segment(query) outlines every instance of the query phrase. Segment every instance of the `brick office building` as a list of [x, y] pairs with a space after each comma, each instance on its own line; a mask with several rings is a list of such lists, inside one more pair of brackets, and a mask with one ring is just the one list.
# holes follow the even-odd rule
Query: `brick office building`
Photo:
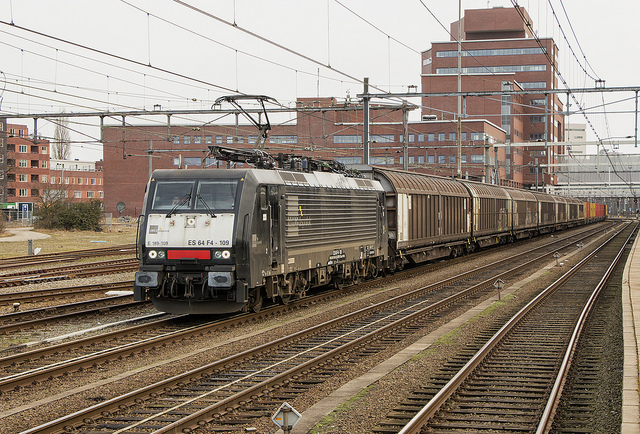
[[[464, 103], [467, 119], [485, 119], [504, 129], [507, 135], [506, 159], [499, 163], [505, 166], [507, 175], [513, 180], [526, 186], [535, 185], [536, 163], [554, 163], [556, 155], [565, 153], [560, 147], [552, 146], [547, 149], [539, 144], [546, 138], [548, 142], [564, 141], [564, 123], [563, 106], [556, 94], [544, 94], [544, 90], [557, 89], [557, 78], [551, 63], [557, 65], [558, 50], [552, 38], [535, 39], [516, 8], [495, 8], [489, 9], [466, 10], [462, 22], [461, 91], [466, 92], [540, 89], [540, 93], [521, 96], [467, 97]], [[422, 92], [454, 92], [458, 90], [458, 21], [451, 24], [451, 42], [432, 42], [432, 48], [422, 53]], [[456, 97], [432, 97], [423, 99], [423, 114], [436, 116], [440, 118], [453, 118], [458, 102]], [[557, 181], [548, 173], [539, 183], [553, 184]], [[527, 22], [532, 22], [525, 9], [519, 8]]]

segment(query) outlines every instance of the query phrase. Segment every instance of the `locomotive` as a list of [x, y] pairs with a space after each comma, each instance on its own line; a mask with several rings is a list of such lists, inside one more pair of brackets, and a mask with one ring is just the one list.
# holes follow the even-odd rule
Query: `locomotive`
[[[479, 249], [603, 219], [607, 216], [604, 205], [586, 203], [576, 199], [468, 181], [369, 166], [348, 169], [335, 162], [313, 162], [304, 158], [279, 156], [277, 162], [262, 154], [252, 161], [241, 155], [235, 161], [251, 161], [256, 168], [155, 170], [148, 183], [138, 227], [139, 270], [135, 275], [134, 300], [151, 299], [158, 310], [171, 313], [220, 314], [260, 309], [266, 299], [283, 303], [304, 297], [311, 287], [330, 284], [338, 288], [413, 264], [445, 257], [454, 257]], [[215, 155], [233, 162], [230, 151], [215, 146]]]

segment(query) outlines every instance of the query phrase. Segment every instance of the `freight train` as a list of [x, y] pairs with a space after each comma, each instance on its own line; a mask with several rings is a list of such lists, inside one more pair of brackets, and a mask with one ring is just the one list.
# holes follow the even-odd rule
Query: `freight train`
[[355, 177], [339, 173], [329, 164], [310, 166], [305, 159], [297, 161], [298, 170], [275, 169], [273, 162], [255, 168], [229, 169], [155, 170], [149, 180], [138, 225], [139, 271], [135, 274], [134, 300], [151, 299], [158, 310], [171, 313], [218, 314], [260, 309], [265, 301], [286, 302], [304, 297], [311, 287], [331, 284], [338, 288], [406, 266], [445, 257], [454, 257], [480, 249], [604, 219], [607, 213], [604, 205], [583, 202], [574, 198], [371, 166], [360, 166]]

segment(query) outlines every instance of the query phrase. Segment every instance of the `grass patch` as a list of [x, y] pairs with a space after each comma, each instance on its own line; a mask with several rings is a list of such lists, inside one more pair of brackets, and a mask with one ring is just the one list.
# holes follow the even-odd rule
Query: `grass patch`
[[[51, 238], [39, 239], [33, 239], [33, 249], [40, 248], [40, 253], [52, 253], [79, 250], [94, 249], [119, 245], [135, 243], [136, 234], [136, 230], [135, 226], [116, 226], [109, 228], [105, 228], [102, 232], [90, 231], [72, 231], [39, 229], [34, 231], [39, 233], [46, 234]], [[1, 241], [0, 258], [23, 256], [28, 254], [28, 241]], [[11, 236], [14, 234], [8, 229], [5, 234]]]

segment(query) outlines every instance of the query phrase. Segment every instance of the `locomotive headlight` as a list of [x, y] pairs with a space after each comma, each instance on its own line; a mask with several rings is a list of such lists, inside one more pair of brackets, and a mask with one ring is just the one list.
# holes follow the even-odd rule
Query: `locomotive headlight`
[[223, 259], [229, 259], [231, 255], [230, 251], [226, 250], [222, 251], [222, 255], [221, 253]]
[[157, 251], [154, 250], [150, 250], [148, 253], [148, 257], [151, 259], [155, 259], [158, 255]]
[[166, 252], [162, 250], [158, 251], [158, 258], [161, 259], [165, 259], [166, 255]]
[[222, 252], [220, 251], [215, 251], [214, 254], [214, 258], [217, 259], [221, 259], [222, 257]]

